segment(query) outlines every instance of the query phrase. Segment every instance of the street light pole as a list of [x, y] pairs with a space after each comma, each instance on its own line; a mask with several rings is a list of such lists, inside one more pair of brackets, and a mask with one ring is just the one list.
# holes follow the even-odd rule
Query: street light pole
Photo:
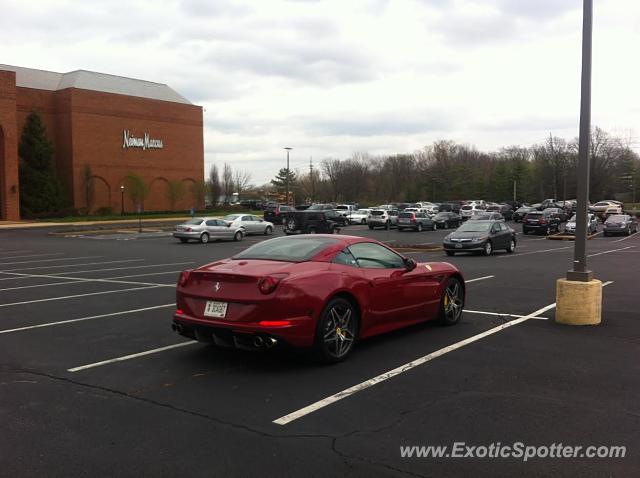
[[286, 147], [284, 148], [287, 152], [287, 158], [286, 179], [286, 204], [288, 207], [289, 203], [289, 180], [290, 172], [289, 174], [290, 169], [289, 162], [289, 153], [292, 148], [290, 147]]
[[581, 98], [579, 144], [578, 158], [576, 227], [574, 253], [573, 269], [567, 272], [567, 280], [587, 282], [593, 280], [593, 274], [587, 267], [586, 249], [587, 233], [587, 223], [590, 169], [589, 156], [591, 101], [591, 78], [592, 44], [593, 0], [583, 0], [582, 62], [581, 87]]
[[121, 215], [124, 215], [124, 193], [125, 189], [124, 185], [122, 185], [120, 186], [121, 196]]

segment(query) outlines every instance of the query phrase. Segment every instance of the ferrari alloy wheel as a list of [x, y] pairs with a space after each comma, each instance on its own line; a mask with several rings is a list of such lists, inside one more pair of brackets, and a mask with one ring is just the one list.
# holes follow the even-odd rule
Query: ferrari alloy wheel
[[209, 242], [209, 234], [205, 232], [200, 236], [200, 242], [204, 244], [205, 244]]
[[465, 293], [462, 284], [458, 278], [453, 277], [448, 280], [441, 299], [439, 319], [441, 323], [448, 325], [452, 325], [458, 322], [462, 314], [464, 305]]
[[322, 313], [318, 325], [315, 348], [319, 359], [324, 362], [337, 362], [342, 360], [349, 354], [353, 347], [357, 332], [357, 311], [351, 302], [343, 298], [338, 297], [333, 299], [327, 304]]

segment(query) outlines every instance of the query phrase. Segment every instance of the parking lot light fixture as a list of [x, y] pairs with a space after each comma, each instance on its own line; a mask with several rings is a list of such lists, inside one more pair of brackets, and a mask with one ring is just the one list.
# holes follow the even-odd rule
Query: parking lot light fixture
[[583, 0], [583, 7], [582, 69], [581, 82], [580, 128], [579, 135], [578, 167], [577, 176], [578, 181], [577, 190], [576, 230], [573, 267], [567, 274], [567, 280], [587, 282], [593, 278], [592, 272], [588, 270], [586, 254], [587, 232], [587, 223], [590, 169], [589, 158], [590, 125], [591, 107], [591, 71], [592, 49], [592, 18], [593, 0]]
[[593, 278], [593, 274], [587, 267], [587, 256], [586, 251], [587, 233], [589, 185], [589, 149], [591, 92], [592, 25], [593, 0], [583, 0], [582, 62], [580, 122], [577, 179], [578, 177], [577, 197], [576, 224], [573, 269], [567, 272], [566, 277], [556, 280], [556, 311], [555, 322], [570, 325], [598, 325], [601, 321], [602, 299], [602, 282]]
[[124, 215], [124, 193], [125, 189], [124, 185], [122, 185], [120, 186], [121, 196], [121, 215]]

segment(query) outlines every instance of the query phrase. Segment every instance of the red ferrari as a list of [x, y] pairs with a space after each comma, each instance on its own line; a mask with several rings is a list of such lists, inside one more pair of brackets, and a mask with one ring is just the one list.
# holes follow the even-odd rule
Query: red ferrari
[[230, 258], [182, 272], [177, 287], [177, 309], [174, 315], [172, 328], [183, 336], [222, 346], [255, 349], [269, 348], [281, 342], [296, 347], [312, 347], [320, 360], [331, 362], [342, 360], [350, 353], [356, 340], [436, 318], [445, 324], [455, 324], [461, 316], [465, 297], [465, 282], [459, 270], [449, 263], [418, 263], [397, 253], [377, 241], [361, 237], [329, 235], [303, 235], [277, 238], [261, 242]]

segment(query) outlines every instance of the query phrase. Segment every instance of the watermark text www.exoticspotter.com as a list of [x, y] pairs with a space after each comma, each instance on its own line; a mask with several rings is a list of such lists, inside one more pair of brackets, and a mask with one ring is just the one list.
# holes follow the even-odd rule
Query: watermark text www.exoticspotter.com
[[521, 442], [515, 442], [511, 444], [493, 443], [486, 445], [475, 445], [464, 442], [454, 442], [452, 446], [445, 445], [433, 446], [400, 446], [400, 454], [402, 458], [465, 458], [518, 459], [526, 462], [531, 459], [586, 458], [594, 459], [611, 458], [624, 458], [626, 454], [626, 446], [616, 446], [594, 445], [587, 446], [567, 445], [560, 443], [554, 443], [550, 445], [527, 445]]

